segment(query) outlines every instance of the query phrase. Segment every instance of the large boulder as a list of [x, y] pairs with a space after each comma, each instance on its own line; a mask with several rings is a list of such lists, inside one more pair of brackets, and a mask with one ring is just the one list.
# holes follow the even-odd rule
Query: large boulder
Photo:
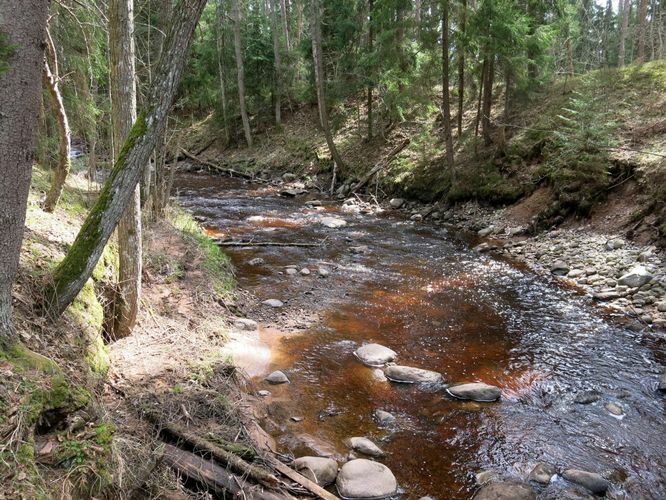
[[618, 284], [634, 288], [639, 287], [647, 283], [653, 279], [653, 275], [649, 273], [647, 269], [643, 266], [637, 266], [619, 278]]
[[459, 399], [470, 400], [484, 402], [489, 402], [498, 400], [501, 396], [501, 392], [499, 388], [485, 383], [470, 383], [447, 387], [446, 391], [452, 396]]
[[351, 437], [350, 442], [351, 448], [356, 451], [372, 457], [383, 457], [385, 454], [385, 452], [369, 439], [364, 437]]
[[357, 349], [354, 354], [362, 363], [368, 366], [376, 367], [385, 365], [386, 363], [394, 360], [397, 355], [396, 352], [384, 346], [374, 343], [366, 344]]
[[338, 465], [336, 461], [330, 458], [306, 456], [295, 459], [293, 463], [293, 468], [304, 476], [322, 486], [327, 486], [335, 481], [338, 471]]
[[393, 365], [386, 368], [384, 372], [387, 378], [393, 382], [404, 383], [437, 384], [444, 382], [441, 374], [437, 372], [418, 368], [398, 365]]
[[598, 494], [604, 494], [609, 488], [609, 482], [599, 474], [575, 469], [569, 469], [562, 472], [562, 477], [566, 480], [584, 487], [593, 493]]
[[362, 459], [355, 459], [344, 464], [339, 473], [336, 480], [336, 485], [339, 495], [344, 498], [365, 499], [374, 499], [391, 497], [396, 493], [397, 487], [397, 480], [389, 468], [382, 464], [370, 460]]
[[504, 481], [502, 482], [490, 483], [482, 487], [473, 498], [476, 500], [535, 500], [537, 497], [535, 491], [531, 489], [529, 485], [516, 481]]

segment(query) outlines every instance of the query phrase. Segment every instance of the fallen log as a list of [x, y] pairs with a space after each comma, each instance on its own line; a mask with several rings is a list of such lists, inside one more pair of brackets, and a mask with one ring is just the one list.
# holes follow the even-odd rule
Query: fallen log
[[295, 242], [291, 243], [287, 242], [257, 242], [227, 241], [213, 240], [218, 246], [227, 247], [318, 247], [323, 245], [323, 242], [317, 243], [309, 243]]
[[222, 498], [236, 497], [241, 498], [250, 498], [258, 500], [275, 500], [292, 499], [293, 497], [283, 492], [277, 494], [267, 491], [262, 491], [261, 487], [255, 484], [249, 483], [242, 477], [233, 474], [224, 468], [210, 461], [166, 443], [163, 458], [166, 463], [178, 473], [198, 483], [202, 484], [211, 492]]
[[350, 193], [354, 193], [369, 182], [372, 177], [385, 167], [389, 165], [392, 160], [410, 143], [410, 139], [407, 138], [391, 150], [387, 156], [381, 160], [356, 184], [351, 188]]
[[208, 167], [219, 172], [224, 173], [231, 176], [235, 176], [251, 180], [255, 180], [253, 175], [238, 171], [232, 168], [227, 168], [202, 159], [196, 156], [184, 149], [180, 149], [185, 157], [200, 164]]
[[273, 475], [267, 471], [254, 465], [250, 464], [238, 456], [191, 432], [174, 423], [167, 423], [163, 422], [155, 415], [151, 413], [146, 413], [147, 418], [161, 429], [172, 437], [186, 443], [191, 446], [197, 451], [208, 453], [217, 461], [228, 466], [232, 469], [257, 482], [269, 488], [278, 488], [281, 482]]

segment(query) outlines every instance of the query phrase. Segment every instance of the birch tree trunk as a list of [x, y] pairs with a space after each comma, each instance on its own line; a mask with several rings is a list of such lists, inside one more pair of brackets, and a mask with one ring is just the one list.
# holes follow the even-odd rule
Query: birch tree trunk
[[15, 341], [16, 335], [12, 320], [12, 288], [17, 270], [24, 228], [33, 157], [33, 138], [39, 115], [41, 91], [41, 74], [43, 66], [43, 52], [49, 0], [0, 0], [0, 31], [7, 36], [7, 40], [14, 48], [13, 53], [5, 61], [8, 67], [0, 72], [0, 310], [0, 342], [6, 344]]
[[51, 185], [44, 202], [44, 211], [49, 213], [54, 211], [60, 198], [65, 183], [71, 167], [71, 135], [67, 115], [59, 88], [58, 81], [58, 76], [53, 74], [47, 61], [44, 58], [43, 83], [48, 92], [57, 123], [59, 143], [58, 163], [53, 173]]
[[248, 147], [252, 147], [252, 139], [249, 121], [246, 109], [244, 74], [244, 68], [241, 49], [240, 16], [239, 0], [232, 0], [232, 13], [234, 29], [234, 44], [237, 72], [239, 106], [245, 137]]
[[46, 292], [47, 307], [51, 315], [60, 315], [73, 300], [89, 278], [109, 238], [134, 194], [145, 164], [148, 160], [164, 130], [183, 70], [194, 30], [207, 0], [180, 0], [174, 12], [164, 52], [159, 62], [155, 78], [148, 97], [145, 111], [139, 114], [128, 136], [112, 171], [74, 242], [64, 259], [54, 272], [52, 285]]
[[[117, 162], [120, 156], [122, 144], [136, 120], [137, 114], [134, 26], [134, 0], [109, 0], [109, 38], [111, 111], [113, 138], [113, 162]], [[135, 324], [140, 302], [142, 261], [140, 186], [136, 185], [118, 226], [119, 278], [114, 304], [114, 326], [111, 335], [117, 339], [130, 335]]]
[[441, 5], [442, 13], [441, 11], [442, 19], [441, 21], [442, 37], [442, 119], [444, 136], [446, 148], [446, 158], [449, 171], [453, 174], [454, 170], [454, 156], [451, 126], [450, 107], [449, 76], [449, 0], [442, 0]]
[[325, 135], [326, 141], [333, 160], [339, 169], [344, 169], [345, 165], [338, 151], [334, 141], [330, 127], [326, 99], [324, 70], [321, 37], [321, 25], [320, 0], [312, 0], [311, 5], [311, 30], [315, 77], [320, 122]]
[[271, 0], [270, 4], [271, 22], [271, 27], [274, 55], [274, 71], [275, 75], [274, 90], [275, 121], [276, 125], [281, 125], [281, 70], [280, 49], [277, 17], [278, 13], [278, 9], [277, 0]]

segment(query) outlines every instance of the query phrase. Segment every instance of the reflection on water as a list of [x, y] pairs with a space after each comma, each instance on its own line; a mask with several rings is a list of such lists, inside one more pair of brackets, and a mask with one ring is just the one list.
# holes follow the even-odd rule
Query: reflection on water
[[[312, 222], [316, 210], [304, 206], [302, 201], [281, 199], [270, 189], [247, 190], [239, 181], [185, 175], [179, 179], [181, 203], [205, 220], [206, 227], [217, 233], [244, 237], [269, 226], [273, 231], [260, 237], [274, 241], [317, 241], [329, 237], [325, 248], [287, 248], [235, 249], [230, 253], [238, 268], [239, 284], [264, 298], [277, 297], [297, 300], [312, 285], [307, 280], [287, 278], [279, 272], [287, 265], [314, 266], [323, 260], [339, 267], [325, 282], [330, 289], [352, 289], [326, 304], [322, 320], [303, 334], [279, 336], [274, 332], [263, 332], [272, 347], [269, 361], [262, 350], [253, 374], [259, 376], [273, 369], [284, 369], [293, 383], [271, 388], [274, 398], [287, 404], [287, 411], [305, 418], [301, 423], [277, 418], [272, 433], [284, 447], [300, 452], [293, 438], [304, 433], [332, 444], [340, 455], [346, 455], [345, 438], [360, 434], [376, 440], [388, 454], [382, 461], [394, 471], [408, 499], [428, 495], [438, 498], [470, 498], [474, 473], [487, 468], [524, 479], [537, 461], [601, 472], [618, 470], [628, 478], [615, 486], [632, 498], [666, 498], [664, 398], [655, 392], [656, 378], [666, 351], [663, 338], [631, 332], [604, 321], [585, 301], [514, 266], [474, 253], [443, 230], [390, 217], [336, 214], [349, 222], [346, 227], [332, 231]], [[448, 382], [482, 381], [502, 387], [503, 401], [493, 404], [454, 401], [439, 392], [381, 382], [351, 354], [363, 342], [378, 342], [398, 352], [398, 363], [440, 371]], [[394, 413], [400, 422], [396, 431], [380, 430], [371, 418], [377, 407]], [[603, 399], [588, 406], [573, 403], [577, 391], [598, 389]], [[603, 406], [608, 402], [620, 404], [626, 413], [623, 419], [613, 418]], [[259, 269], [245, 264], [259, 255], [267, 262]], [[352, 254], [350, 246], [368, 245], [368, 253]]]

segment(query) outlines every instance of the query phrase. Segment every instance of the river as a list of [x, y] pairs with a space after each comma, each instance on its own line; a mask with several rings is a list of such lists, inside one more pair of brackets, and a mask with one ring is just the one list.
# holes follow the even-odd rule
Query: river
[[[304, 434], [330, 444], [341, 457], [349, 452], [344, 440], [352, 436], [368, 436], [388, 453], [381, 461], [393, 471], [406, 498], [471, 498], [475, 490], [475, 473], [489, 469], [504, 477], [524, 479], [538, 461], [603, 473], [612, 480], [610, 495], [616, 498], [666, 498], [666, 466], [665, 397], [656, 391], [657, 376], [666, 362], [666, 343], [663, 334], [630, 331], [604, 317], [588, 298], [509, 261], [476, 253], [466, 241], [441, 225], [413, 222], [398, 213], [362, 214], [343, 212], [339, 204], [324, 200], [321, 207], [305, 205], [314, 195], [284, 199], [274, 186], [248, 184], [240, 180], [196, 174], [180, 174], [176, 183], [179, 203], [201, 220], [212, 236], [258, 241], [324, 243], [316, 247], [245, 247], [225, 249], [236, 267], [238, 284], [261, 300], [276, 298], [286, 303], [280, 310], [257, 304], [254, 309], [261, 326], [257, 344], [239, 353], [239, 363], [252, 376], [257, 388], [271, 390], [267, 430], [275, 437], [282, 451], [299, 455], [311, 452], [303, 442]], [[494, 404], [453, 400], [441, 391], [379, 381], [352, 354], [364, 342], [376, 342], [397, 351], [399, 364], [439, 371], [449, 383], [481, 381], [501, 387], [502, 399]], [[560, 478], [544, 489], [535, 487], [541, 498], [560, 498], [570, 485]], [[379, 428], [372, 418], [375, 408], [396, 414], [398, 424], [388, 429]], [[285, 371], [292, 383], [269, 387], [262, 378], [276, 368]], [[573, 400], [584, 391], [597, 391], [601, 399], [590, 404], [578, 404]], [[322, 217], [344, 218], [346, 225], [333, 230], [321, 224]], [[286, 266], [311, 269], [311, 275], [287, 275]], [[623, 415], [613, 415], [606, 407], [611, 402], [622, 409]], [[318, 275], [319, 266], [331, 272], [327, 278]], [[259, 265], [248, 264], [258, 257], [265, 261]]]

